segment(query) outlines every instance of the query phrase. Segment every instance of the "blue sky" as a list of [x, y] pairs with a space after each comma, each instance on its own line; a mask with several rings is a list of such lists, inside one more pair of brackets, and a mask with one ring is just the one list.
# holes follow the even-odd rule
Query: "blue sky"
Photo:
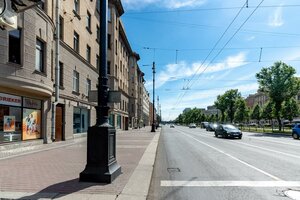
[[[133, 50], [140, 54], [141, 59], [139, 63], [141, 69], [145, 74], [146, 86], [152, 98], [152, 73], [151, 66], [144, 66], [156, 61], [156, 94], [160, 99], [163, 120], [173, 120], [187, 107], [205, 108], [209, 105], [213, 105], [217, 95], [221, 94], [230, 89], [238, 89], [244, 98], [257, 91], [258, 85], [254, 75], [264, 67], [269, 67], [276, 61], [281, 60], [296, 68], [297, 75], [300, 75], [300, 2], [296, 0], [248, 0], [248, 9], [245, 5], [246, 0], [126, 0], [122, 1], [125, 11], [122, 20], [125, 25], [127, 35]], [[226, 33], [217, 45], [217, 42], [235, 17], [236, 18]], [[251, 15], [255, 8], [262, 2], [261, 6]], [[211, 51], [216, 44], [215, 50]], [[250, 15], [252, 16], [246, 21]], [[245, 21], [247, 22], [241, 27]]]

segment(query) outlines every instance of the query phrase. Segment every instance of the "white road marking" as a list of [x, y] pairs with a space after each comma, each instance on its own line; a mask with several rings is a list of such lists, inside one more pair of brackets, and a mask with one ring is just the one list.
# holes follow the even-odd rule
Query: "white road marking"
[[162, 180], [159, 184], [163, 187], [300, 187], [300, 181], [174, 181]]
[[260, 169], [237, 158], [219, 149], [206, 143], [199, 140], [189, 135], [182, 131], [178, 130], [178, 131], [191, 138], [198, 142], [211, 148], [231, 158], [247, 166], [268, 176], [273, 179], [278, 181], [282, 181], [281, 179], [264, 171]]

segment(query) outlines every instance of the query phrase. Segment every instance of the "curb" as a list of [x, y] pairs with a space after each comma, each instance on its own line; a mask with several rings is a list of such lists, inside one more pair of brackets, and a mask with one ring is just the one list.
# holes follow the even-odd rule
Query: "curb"
[[148, 146], [143, 155], [138, 165], [131, 176], [128, 182], [125, 186], [123, 190], [120, 194], [116, 199], [119, 200], [146, 200], [148, 193], [151, 181], [156, 155], [159, 138], [161, 130], [154, 137], [151, 142]]

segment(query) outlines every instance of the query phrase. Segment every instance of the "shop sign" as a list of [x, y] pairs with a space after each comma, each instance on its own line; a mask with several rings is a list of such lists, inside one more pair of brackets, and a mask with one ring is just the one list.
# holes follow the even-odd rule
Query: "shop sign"
[[22, 103], [21, 97], [7, 94], [1, 93], [0, 94], [0, 104], [4, 105], [17, 106], [21, 107], [21, 101]]
[[39, 100], [27, 98], [24, 97], [23, 100], [23, 107], [24, 107], [30, 108], [41, 109], [41, 100]]

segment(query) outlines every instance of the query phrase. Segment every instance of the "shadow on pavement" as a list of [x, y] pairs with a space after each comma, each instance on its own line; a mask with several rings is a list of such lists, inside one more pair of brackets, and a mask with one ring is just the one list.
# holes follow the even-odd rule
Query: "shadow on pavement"
[[278, 133], [280, 134], [272, 133], [252, 133], [248, 134], [248, 136], [259, 137], [263, 137], [278, 138], [291, 138], [292, 134], [282, 134]]
[[108, 184], [104, 183], [95, 183], [83, 182], [79, 182], [79, 178], [75, 178], [77, 179], [70, 180], [63, 182], [51, 185], [32, 195], [19, 198], [19, 200], [33, 200], [46, 198], [49, 199], [54, 199], [59, 198], [79, 191], [93, 186], [104, 186]]

